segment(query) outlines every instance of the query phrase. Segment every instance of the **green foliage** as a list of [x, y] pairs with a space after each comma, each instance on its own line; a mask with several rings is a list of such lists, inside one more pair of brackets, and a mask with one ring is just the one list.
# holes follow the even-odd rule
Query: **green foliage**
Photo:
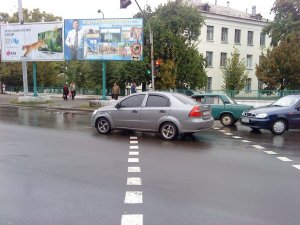
[[244, 60], [239, 61], [239, 53], [238, 51], [235, 47], [234, 50], [231, 54], [231, 57], [226, 60], [226, 64], [222, 70], [224, 80], [224, 84], [222, 87], [223, 90], [229, 90], [233, 91], [234, 95], [239, 93], [245, 86], [246, 82], [247, 77], [248, 79], [248, 74], [246, 71], [246, 66]]
[[273, 7], [271, 11], [275, 12], [275, 17], [273, 22], [272, 22], [264, 28], [264, 33], [268, 34], [271, 38], [272, 38], [271, 43], [272, 46], [276, 46], [281, 40], [300, 31], [300, 1], [298, 0], [276, 0]]
[[278, 89], [282, 90], [287, 89], [299, 89], [300, 85], [300, 43], [300, 35], [295, 34], [291, 37], [287, 38], [280, 42], [278, 46], [273, 47], [272, 50], [268, 49], [266, 54], [263, 54], [261, 57], [260, 64], [256, 66], [256, 74], [259, 80], [265, 84], [265, 89], [271, 90], [272, 89]]

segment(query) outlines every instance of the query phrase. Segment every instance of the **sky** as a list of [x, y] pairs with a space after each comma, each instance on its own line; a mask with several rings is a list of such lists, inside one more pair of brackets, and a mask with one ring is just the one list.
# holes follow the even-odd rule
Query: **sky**
[[[5, 12], [11, 14], [18, 11], [18, 5], [19, 1], [22, 1], [22, 7], [30, 10], [37, 8], [47, 13], [51, 13], [56, 16], [60, 16], [64, 19], [87, 19], [102, 18], [102, 14], [97, 12], [100, 8], [103, 13], [105, 18], [133, 18], [131, 17], [140, 11], [135, 1], [137, 1], [141, 8], [143, 9], [146, 4], [150, 5], [153, 10], [160, 4], [165, 4], [169, 0], [131, 0], [133, 2], [125, 9], [120, 9], [120, 0], [84, 0], [80, 5], [79, 1], [72, 0], [0, 0], [0, 12]], [[261, 14], [264, 18], [272, 20], [274, 16], [270, 12], [275, 0], [221, 0], [217, 0], [217, 4], [221, 6], [226, 6], [228, 1], [230, 2], [230, 7], [239, 10], [250, 13], [254, 4], [256, 7], [256, 12]], [[215, 0], [202, 0], [203, 3], [207, 2], [215, 5]]]

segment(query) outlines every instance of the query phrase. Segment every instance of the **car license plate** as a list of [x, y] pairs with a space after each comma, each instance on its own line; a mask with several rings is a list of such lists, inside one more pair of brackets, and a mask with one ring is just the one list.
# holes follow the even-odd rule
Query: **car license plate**
[[242, 116], [241, 121], [244, 123], [249, 123], [249, 118], [243, 117]]
[[209, 115], [210, 115], [210, 111], [204, 111], [203, 114], [204, 116]]

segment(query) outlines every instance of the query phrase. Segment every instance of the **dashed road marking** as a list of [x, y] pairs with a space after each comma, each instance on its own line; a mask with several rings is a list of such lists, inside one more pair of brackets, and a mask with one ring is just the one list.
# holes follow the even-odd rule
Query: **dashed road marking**
[[215, 127], [212, 129], [219, 130], [221, 128]]
[[130, 150], [129, 155], [139, 155], [139, 152], [135, 151], [131, 151]]
[[130, 136], [130, 139], [133, 140], [137, 140], [137, 137], [135, 136]]
[[251, 142], [252, 141], [246, 140], [242, 140], [242, 142], [247, 143]]
[[143, 198], [142, 191], [126, 191], [124, 203], [129, 204], [138, 204], [143, 203]]
[[277, 157], [279, 160], [287, 162], [288, 161], [292, 161], [292, 160], [286, 157]]
[[294, 165], [292, 166], [300, 170], [300, 165]]
[[277, 153], [273, 151], [263, 151], [266, 153], [272, 155], [276, 155]]
[[128, 158], [128, 162], [139, 162], [139, 158]]
[[139, 146], [130, 146], [130, 149], [139, 149]]
[[237, 136], [231, 136], [236, 139], [241, 139], [243, 137]]
[[233, 135], [233, 134], [228, 132], [226, 133], [224, 134], [226, 135]]
[[142, 185], [141, 178], [139, 177], [128, 177], [127, 180], [127, 185]]
[[128, 167], [128, 172], [134, 173], [138, 173], [141, 172], [141, 168], [139, 167]]
[[130, 144], [138, 144], [138, 141], [130, 141]]
[[122, 215], [121, 225], [142, 225], [143, 223], [143, 215], [141, 214], [129, 214], [127, 215]]
[[266, 149], [262, 146], [258, 145], [252, 145], [254, 148], [259, 149]]

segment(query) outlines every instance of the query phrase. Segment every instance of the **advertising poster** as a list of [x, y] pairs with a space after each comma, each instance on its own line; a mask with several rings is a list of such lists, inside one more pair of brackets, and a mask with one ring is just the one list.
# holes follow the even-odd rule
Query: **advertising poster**
[[27, 24], [1, 25], [1, 33], [2, 47], [1, 51], [2, 61], [6, 61], [10, 62], [17, 61], [60, 61], [64, 60], [63, 43], [63, 22], [52, 22], [50, 23], [43, 23]]
[[134, 60], [138, 61], [143, 59], [142, 51], [143, 49], [143, 19], [126, 19], [64, 19], [64, 32], [65, 60], [108, 60], [113, 61], [122, 60], [127, 61]]

